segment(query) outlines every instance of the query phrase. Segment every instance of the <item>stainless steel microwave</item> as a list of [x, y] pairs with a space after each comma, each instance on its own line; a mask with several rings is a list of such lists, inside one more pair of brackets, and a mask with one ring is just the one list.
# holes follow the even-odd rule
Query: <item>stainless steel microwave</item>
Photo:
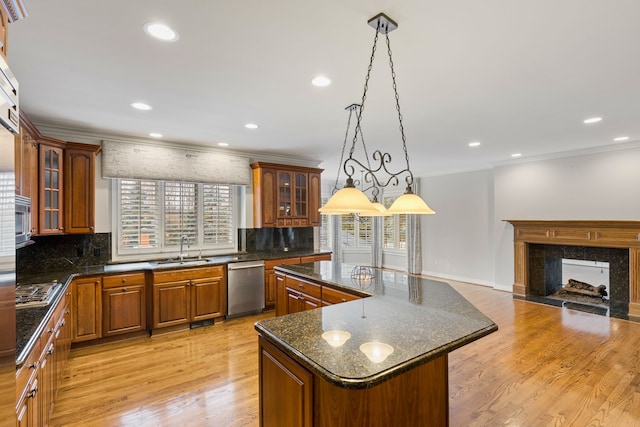
[[15, 235], [16, 247], [19, 248], [27, 245], [30, 243], [31, 235], [31, 199], [19, 195], [15, 195]]

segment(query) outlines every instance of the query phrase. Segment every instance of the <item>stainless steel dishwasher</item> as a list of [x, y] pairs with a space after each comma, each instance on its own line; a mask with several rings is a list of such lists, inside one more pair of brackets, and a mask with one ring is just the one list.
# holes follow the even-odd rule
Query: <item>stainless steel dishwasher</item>
[[264, 261], [245, 261], [243, 262], [232, 262], [227, 265], [228, 276], [227, 279], [228, 286], [227, 293], [227, 318], [231, 318], [251, 314], [260, 313], [264, 308], [265, 289], [264, 276]]

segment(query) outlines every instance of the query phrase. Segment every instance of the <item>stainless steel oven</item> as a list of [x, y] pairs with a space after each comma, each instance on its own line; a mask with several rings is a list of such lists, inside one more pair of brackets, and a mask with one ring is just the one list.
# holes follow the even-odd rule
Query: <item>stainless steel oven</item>
[[16, 249], [25, 246], [30, 243], [31, 235], [31, 201], [29, 198], [18, 195], [15, 196], [15, 239]]

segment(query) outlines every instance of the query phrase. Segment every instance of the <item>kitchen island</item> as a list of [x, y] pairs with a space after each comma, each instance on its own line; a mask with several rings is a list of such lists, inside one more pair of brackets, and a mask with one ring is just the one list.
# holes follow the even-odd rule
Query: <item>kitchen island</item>
[[[395, 272], [324, 261], [315, 263], [276, 267], [285, 282], [319, 285], [323, 308], [304, 311], [257, 322], [255, 327], [259, 334], [260, 350], [260, 413], [262, 426], [362, 426], [417, 425], [448, 426], [448, 353], [497, 330], [497, 325], [484, 315], [446, 283]], [[334, 291], [346, 292], [363, 298], [356, 300], [330, 305], [322, 296]], [[279, 293], [278, 297], [290, 298], [292, 294]]]

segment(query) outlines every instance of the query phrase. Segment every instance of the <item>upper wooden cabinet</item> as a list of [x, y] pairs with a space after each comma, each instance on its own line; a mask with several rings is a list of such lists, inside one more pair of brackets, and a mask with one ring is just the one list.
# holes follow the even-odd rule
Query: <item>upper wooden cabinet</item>
[[269, 163], [257, 162], [251, 164], [253, 172], [254, 220], [254, 227], [258, 228], [281, 227], [300, 227], [319, 226], [321, 222], [318, 210], [321, 202], [321, 185], [320, 176], [322, 169], [302, 167]]
[[52, 139], [48, 138], [39, 142], [39, 226], [38, 235], [64, 234], [63, 217], [64, 208], [63, 203], [63, 150], [64, 144], [59, 143]]
[[38, 130], [21, 110], [20, 115], [20, 134], [15, 137], [16, 193], [31, 199], [32, 235], [73, 234], [95, 233], [95, 168], [96, 158], [102, 147], [98, 145], [68, 142], [44, 136]]
[[86, 234], [95, 232], [95, 169], [96, 155], [101, 150], [101, 146], [72, 143], [67, 143], [64, 152], [64, 206], [65, 210], [64, 221], [64, 232], [72, 234]]

